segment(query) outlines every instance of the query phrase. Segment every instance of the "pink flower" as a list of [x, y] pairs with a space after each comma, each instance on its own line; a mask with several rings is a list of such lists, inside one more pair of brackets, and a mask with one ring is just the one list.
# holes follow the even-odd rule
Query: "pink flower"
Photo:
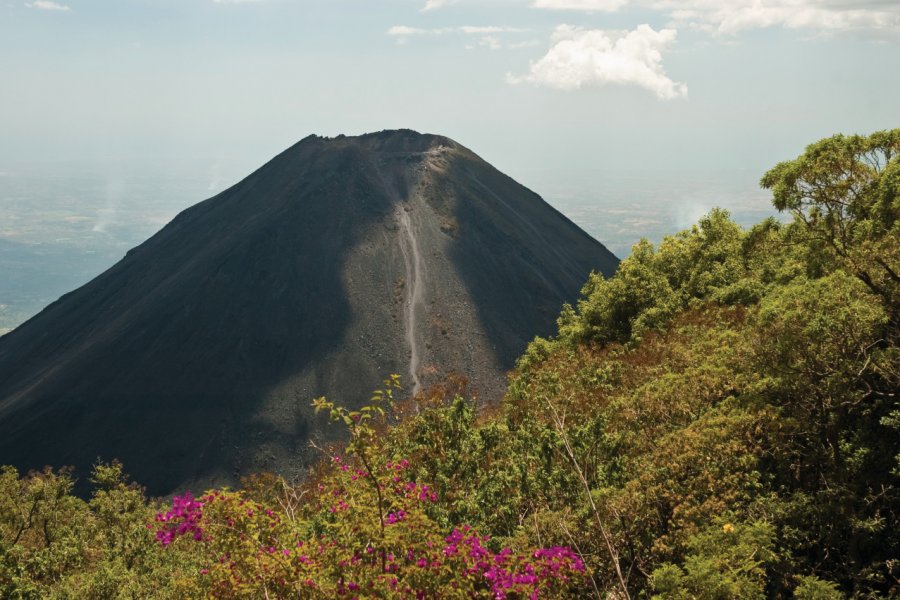
[[178, 537], [189, 535], [196, 541], [201, 541], [204, 535], [204, 531], [201, 526], [203, 501], [194, 499], [190, 492], [186, 492], [183, 496], [175, 496], [172, 501], [172, 508], [165, 513], [157, 513], [155, 521], [164, 524], [156, 531], [156, 538], [163, 546], [167, 546]]
[[402, 510], [398, 510], [398, 511], [387, 514], [386, 522], [389, 524], [395, 524], [401, 521], [405, 518], [407, 513]]

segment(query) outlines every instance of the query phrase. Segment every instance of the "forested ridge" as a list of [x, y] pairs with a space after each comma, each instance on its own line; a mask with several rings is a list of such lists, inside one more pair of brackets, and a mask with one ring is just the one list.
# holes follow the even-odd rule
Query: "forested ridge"
[[900, 595], [900, 351], [900, 129], [863, 136], [835, 136], [810, 145], [799, 158], [776, 165], [761, 180], [782, 216], [743, 230], [723, 210], [714, 210], [689, 229], [654, 244], [639, 242], [610, 279], [591, 274], [576, 304], [562, 308], [556, 337], [533, 340], [510, 375], [508, 393], [499, 406], [481, 407], [459, 378], [400, 403], [400, 380], [390, 377], [366, 406], [347, 409], [339, 398], [317, 399], [314, 406], [348, 434], [346, 448], [323, 449], [323, 461], [306, 481], [293, 485], [271, 474], [249, 478], [238, 490], [213, 490], [166, 501], [147, 498], [117, 464], [98, 464], [90, 478], [96, 489], [87, 501], [71, 494], [74, 474], [64, 469], [22, 474], [7, 466], [0, 474], [0, 598], [270, 597], [497, 598], [873, 598]]

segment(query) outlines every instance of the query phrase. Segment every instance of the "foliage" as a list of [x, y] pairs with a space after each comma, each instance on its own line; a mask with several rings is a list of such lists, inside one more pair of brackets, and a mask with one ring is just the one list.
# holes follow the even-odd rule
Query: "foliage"
[[[813, 594], [870, 596], [900, 592], [900, 537], [898, 533], [900, 436], [897, 273], [900, 268], [897, 183], [900, 179], [899, 130], [862, 137], [836, 137], [811, 145], [799, 159], [780, 164], [763, 178], [762, 185], [773, 189], [776, 207], [794, 216], [787, 224], [770, 219], [745, 232], [716, 210], [690, 230], [664, 240], [657, 249], [642, 241], [610, 280], [593, 274], [576, 305], [563, 308], [556, 339], [535, 339], [519, 362], [506, 402], [506, 422], [515, 424], [523, 414], [574, 440], [572, 468], [584, 473], [592, 494], [590, 503], [567, 492], [559, 504], [577, 502], [582, 506], [577, 547], [597, 557], [589, 563], [601, 588], [615, 590], [616, 568], [627, 573], [631, 593], [697, 596], [722, 588], [724, 573], [739, 566], [736, 559], [717, 566], [696, 547], [699, 534], [714, 530], [719, 515], [730, 514], [735, 524], [766, 524], [772, 532], [771, 557], [755, 568], [763, 575], [718, 596]], [[616, 560], [601, 559], [609, 539], [614, 543]], [[591, 423], [599, 424], [584, 440], [574, 435]], [[599, 513], [606, 533], [586, 515]]]
[[762, 521], [746, 524], [733, 524], [720, 518], [716, 523], [702, 532], [691, 537], [688, 544], [689, 552], [684, 559], [683, 568], [666, 562], [653, 573], [653, 584], [659, 598], [686, 599], [706, 599], [730, 598], [740, 599], [765, 598], [766, 566], [773, 558], [774, 529], [769, 523]]
[[794, 597], [798, 600], [840, 600], [844, 597], [840, 592], [837, 585], [831, 582], [822, 580], [814, 576], [809, 575], [807, 576], [800, 576], [798, 584], [794, 591]]
[[[202, 516], [196, 521], [186, 514], [185, 518], [199, 528], [176, 537], [183, 551], [201, 555], [200, 588], [217, 597], [277, 597], [298, 596], [314, 598], [366, 595], [389, 598], [446, 596], [463, 598], [480, 597], [505, 598], [510, 595], [553, 597], [580, 579], [581, 561], [569, 549], [558, 547], [534, 550], [523, 555], [506, 548], [496, 553], [486, 549], [487, 539], [465, 525], [445, 535], [427, 515], [426, 507], [438, 499], [428, 486], [405, 480], [406, 462], [385, 464], [376, 474], [384, 482], [385, 524], [383, 535], [371, 514], [375, 499], [365, 469], [352, 469], [337, 457], [327, 478], [318, 484], [319, 497], [302, 518], [291, 521], [282, 510], [251, 501], [239, 492], [212, 492], [202, 497]], [[174, 504], [184, 504], [184, 499], [176, 498]]]
[[74, 481], [69, 470], [34, 472], [22, 477], [12, 468], [4, 467], [0, 473], [0, 598], [109, 598], [143, 596], [162, 598], [181, 598], [186, 590], [183, 579], [192, 569], [191, 557], [173, 557], [162, 553], [148, 526], [154, 512], [154, 504], [147, 501], [140, 488], [127, 482], [119, 464], [95, 466], [92, 480], [97, 488], [88, 502], [71, 495]]
[[780, 210], [790, 211], [794, 216], [797, 236], [820, 261], [841, 267], [864, 282], [872, 292], [880, 296], [896, 311], [900, 300], [900, 278], [897, 267], [900, 251], [895, 241], [900, 225], [900, 128], [867, 136], [834, 136], [810, 145], [798, 159], [780, 163], [762, 177], [761, 184], [773, 191], [773, 204]]

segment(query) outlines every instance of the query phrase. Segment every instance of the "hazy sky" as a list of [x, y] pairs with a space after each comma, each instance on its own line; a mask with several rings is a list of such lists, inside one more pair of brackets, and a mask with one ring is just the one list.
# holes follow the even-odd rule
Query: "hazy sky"
[[900, 0], [28, 0], [0, 0], [0, 161], [58, 158], [222, 157], [260, 163], [309, 133], [331, 135], [403, 127], [451, 136], [515, 177], [534, 169], [748, 169], [758, 172], [801, 151], [805, 144], [835, 132], [863, 132], [900, 126]]

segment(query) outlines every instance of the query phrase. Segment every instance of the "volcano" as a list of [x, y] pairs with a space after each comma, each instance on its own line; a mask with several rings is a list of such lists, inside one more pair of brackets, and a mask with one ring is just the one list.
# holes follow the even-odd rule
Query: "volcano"
[[24, 469], [73, 464], [82, 478], [96, 460], [120, 459], [129, 473], [156, 495], [189, 486], [229, 484], [246, 473], [264, 471], [297, 474], [311, 461], [308, 440], [338, 434], [310, 410], [310, 399], [323, 395], [343, 405], [359, 406], [389, 373], [399, 373], [411, 394], [455, 371], [466, 376], [484, 403], [501, 397], [507, 372], [532, 336], [550, 334], [562, 303], [573, 300], [592, 269], [610, 276], [619, 262], [609, 251], [532, 192], [496, 170], [471, 151], [445, 137], [400, 130], [350, 137], [307, 137], [229, 189], [186, 210], [102, 275], [63, 297], [0, 340], [0, 462]]

